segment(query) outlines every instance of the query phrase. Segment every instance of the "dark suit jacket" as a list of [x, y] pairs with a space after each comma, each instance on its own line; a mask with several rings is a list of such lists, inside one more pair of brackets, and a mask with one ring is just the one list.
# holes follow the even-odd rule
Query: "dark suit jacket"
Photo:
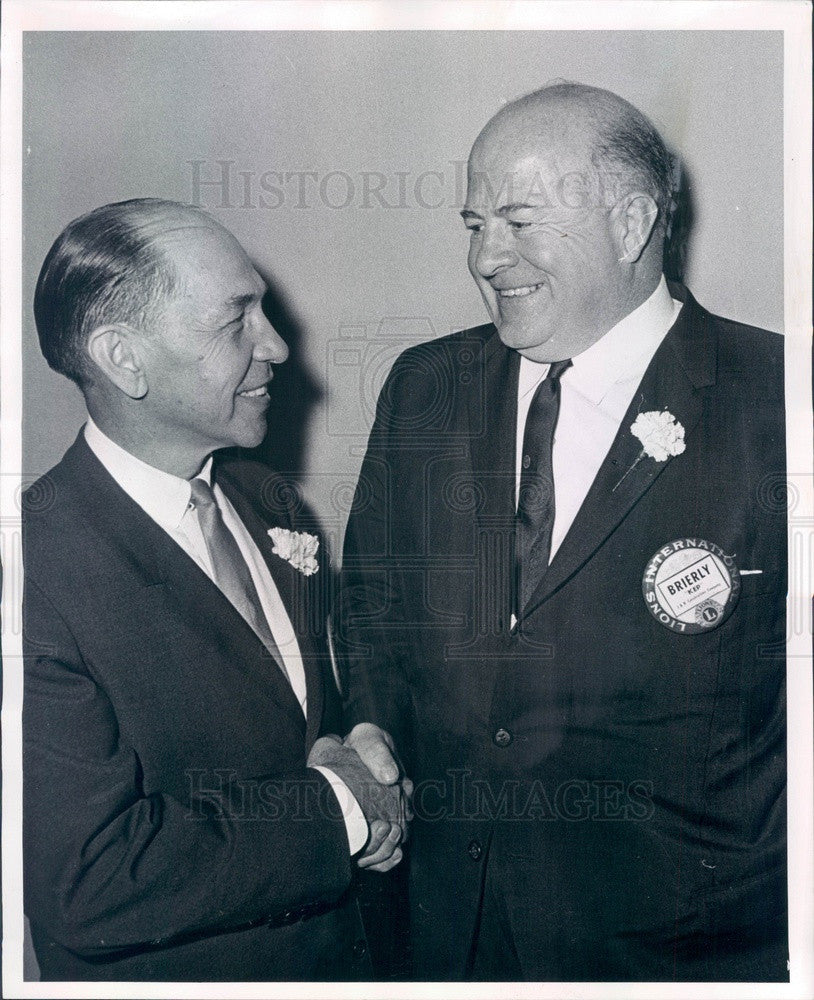
[[339, 731], [339, 707], [324, 632], [327, 566], [308, 579], [272, 553], [267, 528], [292, 526], [285, 485], [263, 466], [231, 459], [216, 460], [215, 474], [264, 555], [298, 634], [307, 676], [307, 723], [286, 679], [249, 626], [197, 565], [114, 482], [80, 436], [60, 463], [26, 494], [24, 529], [25, 590], [24, 805], [25, 905], [44, 979], [248, 980], [357, 978], [368, 974], [357, 906], [347, 895], [352, 870], [345, 827], [330, 787], [321, 774], [305, 767], [308, 751], [321, 731]]
[[[525, 978], [549, 980], [786, 979], [785, 746], [785, 532], [782, 337], [711, 316], [683, 289], [672, 289], [686, 304], [653, 359], [591, 490], [515, 631], [510, 630], [518, 354], [504, 347], [491, 324], [418, 346], [399, 358], [382, 393], [346, 537], [342, 621], [351, 718], [369, 718], [392, 731], [417, 786], [411, 862], [411, 909], [417, 978], [465, 977], [487, 879], [502, 900], [500, 913]], [[670, 631], [647, 610], [641, 589], [645, 565], [666, 543], [689, 536], [717, 544], [747, 570], [736, 611], [720, 626], [697, 636]], [[667, 409], [686, 429], [686, 452], [663, 463], [645, 459], [616, 487], [641, 450], [629, 427], [638, 412]]]

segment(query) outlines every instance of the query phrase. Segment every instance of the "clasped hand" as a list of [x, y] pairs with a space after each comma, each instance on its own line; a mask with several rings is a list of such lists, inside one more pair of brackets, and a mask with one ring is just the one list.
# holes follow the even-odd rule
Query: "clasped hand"
[[347, 785], [361, 807], [369, 828], [369, 838], [357, 862], [360, 867], [382, 872], [394, 867], [403, 859], [402, 845], [407, 839], [407, 824], [412, 818], [411, 798], [414, 784], [403, 773], [397, 759], [393, 742], [389, 734], [371, 723], [360, 723], [342, 741], [338, 736], [328, 735], [315, 741], [308, 759], [309, 766], [322, 766], [331, 770]]

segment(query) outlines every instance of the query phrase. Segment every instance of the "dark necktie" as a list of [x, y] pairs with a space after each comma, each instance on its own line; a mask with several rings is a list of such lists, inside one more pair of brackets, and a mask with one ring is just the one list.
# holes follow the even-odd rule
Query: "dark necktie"
[[516, 569], [516, 616], [523, 610], [548, 569], [555, 512], [555, 503], [552, 461], [552, 446], [560, 405], [560, 376], [573, 364], [570, 359], [552, 363], [546, 377], [537, 388], [531, 402], [524, 431], [522, 467], [516, 521], [515, 565]]
[[201, 478], [191, 480], [191, 500], [198, 513], [198, 519], [211, 561], [213, 570], [214, 582], [259, 637], [274, 658], [284, 674], [288, 677], [282, 657], [270, 629], [247, 564], [234, 537], [225, 524], [212, 488]]

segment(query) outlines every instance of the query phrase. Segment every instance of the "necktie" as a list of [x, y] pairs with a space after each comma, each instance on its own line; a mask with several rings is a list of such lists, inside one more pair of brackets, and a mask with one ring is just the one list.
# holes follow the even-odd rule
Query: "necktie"
[[225, 524], [212, 489], [204, 480], [197, 478], [191, 481], [191, 500], [198, 513], [198, 519], [211, 561], [215, 583], [259, 637], [274, 658], [284, 674], [288, 676], [282, 657], [270, 629], [247, 564], [234, 537]]
[[515, 564], [516, 568], [516, 616], [523, 610], [548, 569], [555, 510], [555, 502], [552, 463], [552, 446], [560, 405], [560, 376], [573, 364], [570, 359], [552, 363], [546, 377], [537, 388], [531, 402], [524, 431], [522, 467], [516, 521]]

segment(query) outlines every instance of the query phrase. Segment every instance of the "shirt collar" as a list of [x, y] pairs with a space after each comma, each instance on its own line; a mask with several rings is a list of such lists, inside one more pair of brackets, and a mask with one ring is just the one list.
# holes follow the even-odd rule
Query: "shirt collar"
[[[576, 357], [573, 366], [561, 378], [596, 405], [600, 404], [612, 386], [621, 381], [640, 380], [662, 340], [677, 318], [683, 304], [671, 297], [664, 275], [651, 295], [596, 342]], [[521, 394], [533, 388], [548, 372], [548, 364], [542, 366], [523, 358], [521, 362]]]
[[[153, 467], [134, 456], [112, 440], [99, 429], [89, 416], [84, 431], [87, 444], [120, 487], [165, 531], [177, 530], [190, 504], [190, 483], [186, 480]], [[197, 476], [211, 484], [212, 462], [211, 456]]]

